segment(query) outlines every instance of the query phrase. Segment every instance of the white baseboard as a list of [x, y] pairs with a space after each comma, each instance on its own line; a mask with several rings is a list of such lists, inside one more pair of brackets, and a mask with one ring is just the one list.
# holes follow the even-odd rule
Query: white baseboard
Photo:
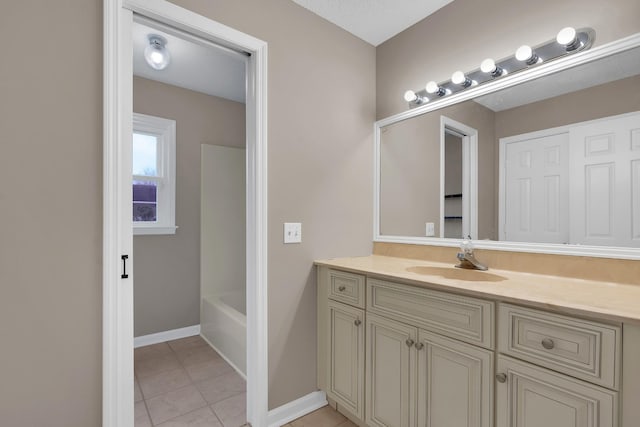
[[268, 427], [279, 427], [307, 414], [325, 406], [328, 404], [325, 392], [321, 391], [316, 391], [302, 397], [279, 407], [269, 411], [267, 417], [267, 423]]
[[134, 348], [155, 344], [172, 340], [199, 335], [200, 333], [200, 325], [194, 325], [192, 326], [176, 329], [157, 333], [141, 336], [134, 338]]

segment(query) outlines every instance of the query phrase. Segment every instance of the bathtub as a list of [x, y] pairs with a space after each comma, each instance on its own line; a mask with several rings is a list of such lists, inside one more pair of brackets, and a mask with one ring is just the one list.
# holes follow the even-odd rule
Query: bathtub
[[221, 293], [202, 297], [201, 305], [201, 335], [216, 351], [240, 373], [246, 378], [246, 295], [244, 290], [238, 291], [225, 291]]

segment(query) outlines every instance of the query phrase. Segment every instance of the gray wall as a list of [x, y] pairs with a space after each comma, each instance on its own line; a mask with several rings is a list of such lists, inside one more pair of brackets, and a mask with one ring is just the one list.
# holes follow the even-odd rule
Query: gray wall
[[178, 228], [175, 235], [138, 235], [133, 238], [133, 258], [135, 265], [134, 288], [134, 335], [139, 336], [199, 324], [200, 290], [200, 156], [202, 143], [241, 147], [245, 147], [245, 104], [239, 103], [138, 77], [134, 77], [133, 88], [133, 108], [135, 112], [176, 120], [176, 224]]
[[[268, 42], [269, 55], [268, 70], [268, 235], [269, 407], [274, 408], [316, 390], [315, 370], [316, 336], [316, 299], [314, 259], [338, 256], [370, 254], [372, 249], [372, 126], [375, 116], [375, 49], [369, 45], [288, 0], [228, 0], [209, 2], [194, 0], [176, 0], [175, 3]], [[282, 243], [284, 222], [302, 222], [302, 244], [286, 245]]]

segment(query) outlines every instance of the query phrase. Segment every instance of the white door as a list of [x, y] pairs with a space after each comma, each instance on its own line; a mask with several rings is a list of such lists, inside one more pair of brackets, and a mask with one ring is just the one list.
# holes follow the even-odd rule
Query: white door
[[570, 169], [572, 184], [571, 201], [571, 242], [580, 244], [634, 247], [640, 247], [640, 112], [578, 126], [572, 127], [570, 131], [571, 151], [571, 162]]
[[500, 200], [504, 208], [504, 222], [501, 226], [500, 240], [553, 243], [569, 243], [569, 136], [567, 132], [557, 134], [509, 142], [505, 144], [504, 181], [504, 200]]

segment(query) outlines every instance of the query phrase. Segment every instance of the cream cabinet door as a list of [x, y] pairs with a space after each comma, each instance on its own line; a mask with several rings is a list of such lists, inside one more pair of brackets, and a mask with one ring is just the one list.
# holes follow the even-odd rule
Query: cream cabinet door
[[499, 356], [497, 368], [497, 427], [617, 427], [617, 393], [579, 380], [503, 356]]
[[393, 427], [415, 427], [415, 392], [416, 352], [414, 347], [417, 337], [417, 328], [408, 325], [371, 314], [367, 314], [366, 369], [367, 386], [366, 411], [366, 422], [368, 426]]
[[360, 419], [363, 419], [364, 383], [364, 311], [347, 305], [330, 300], [328, 304], [330, 325], [329, 330], [329, 343], [330, 347], [329, 360], [329, 373], [327, 395], [343, 406]]
[[419, 427], [493, 427], [493, 352], [428, 332], [419, 329], [419, 338], [416, 344], [418, 364], [418, 389], [417, 410]]

